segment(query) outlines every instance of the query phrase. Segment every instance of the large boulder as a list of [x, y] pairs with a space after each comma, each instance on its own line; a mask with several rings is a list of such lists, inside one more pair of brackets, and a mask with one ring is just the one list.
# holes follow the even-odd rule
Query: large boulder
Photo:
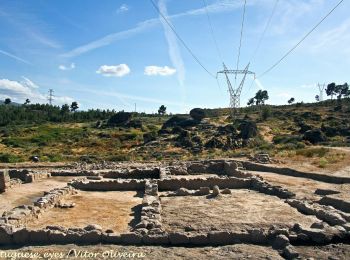
[[185, 121], [189, 119], [188, 116], [184, 115], [174, 115], [165, 122], [162, 127], [164, 129], [170, 127], [181, 126]]
[[225, 145], [220, 139], [216, 137], [213, 137], [204, 144], [205, 148], [210, 149], [215, 148], [219, 148], [219, 149], [224, 147]]
[[190, 111], [190, 115], [194, 120], [199, 121], [200, 121], [206, 117], [206, 114], [204, 109], [199, 108], [195, 108]]
[[235, 134], [233, 135], [237, 134], [237, 130], [236, 129], [232, 124], [230, 124], [223, 126], [219, 126], [217, 129], [218, 133], [221, 135], [226, 135]]
[[123, 126], [127, 125], [130, 121], [132, 116], [132, 114], [128, 112], [120, 111], [112, 116], [108, 119], [107, 124], [109, 126]]
[[304, 133], [303, 138], [304, 140], [308, 141], [313, 144], [314, 144], [326, 141], [326, 138], [322, 131], [319, 129], [315, 129], [313, 130], [309, 130]]
[[258, 133], [258, 129], [256, 123], [250, 120], [243, 120], [240, 125], [239, 124], [238, 130], [240, 130], [240, 137], [243, 139], [247, 139], [255, 137]]
[[13, 230], [12, 226], [8, 225], [1, 225], [0, 228], [0, 246], [3, 245], [8, 245], [12, 244], [12, 236]]
[[144, 143], [149, 143], [147, 142], [155, 141], [157, 138], [157, 133], [155, 132], [150, 132], [143, 134], [143, 137]]

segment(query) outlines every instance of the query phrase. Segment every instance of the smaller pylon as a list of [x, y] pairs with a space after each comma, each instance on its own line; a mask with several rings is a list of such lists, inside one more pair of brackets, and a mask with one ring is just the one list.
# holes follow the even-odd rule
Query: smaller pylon
[[324, 83], [322, 84], [318, 83], [317, 86], [318, 84], [319, 94], [319, 101], [323, 101], [323, 94], [326, 84]]
[[49, 93], [48, 100], [50, 105], [52, 105], [53, 98], [54, 94], [53, 96], [54, 90], [53, 89], [49, 89]]

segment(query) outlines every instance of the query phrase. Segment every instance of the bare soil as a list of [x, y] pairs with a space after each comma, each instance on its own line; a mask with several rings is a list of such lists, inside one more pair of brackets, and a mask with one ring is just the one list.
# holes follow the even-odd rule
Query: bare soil
[[267, 172], [263, 172], [249, 171], [249, 173], [260, 176], [265, 180], [274, 185], [281, 186], [296, 194], [298, 198], [306, 198], [315, 201], [320, 199], [321, 197], [315, 194], [316, 189], [328, 189], [336, 191], [340, 191], [344, 196], [348, 194], [350, 190], [350, 184], [334, 184], [323, 182], [318, 181], [306, 178], [295, 177], [289, 176], [273, 173]]
[[29, 205], [39, 198], [43, 196], [44, 191], [49, 191], [55, 188], [60, 188], [66, 186], [67, 184], [73, 177], [52, 177], [50, 178], [38, 180], [32, 183], [23, 184], [9, 189], [5, 192], [0, 194], [0, 216], [5, 211], [13, 209], [15, 207], [22, 205]]
[[344, 244], [330, 244], [332, 245], [318, 246], [300, 246], [296, 247], [297, 252], [298, 252], [303, 259], [318, 259], [322, 260], [323, 259], [327, 260], [334, 259], [339, 259], [339, 260], [343, 259], [345, 260], [350, 259], [350, 245]]
[[134, 191], [118, 192], [120, 191], [97, 192], [93, 192], [79, 191], [78, 194], [74, 195], [63, 201], [65, 203], [76, 203], [75, 207], [66, 209], [56, 208], [51, 209], [43, 213], [39, 218], [30, 223], [27, 227], [33, 229], [38, 229], [43, 228], [49, 225], [57, 225], [69, 228], [70, 227], [74, 227], [83, 228], [90, 224], [98, 224], [105, 230], [110, 229], [116, 232], [126, 232], [139, 221], [140, 217], [142, 199], [142, 195], [138, 194]]
[[244, 189], [232, 190], [232, 194], [228, 195], [221, 195], [218, 197], [210, 198], [210, 196], [161, 197], [162, 209], [162, 222], [167, 231], [184, 231], [185, 228], [190, 226], [195, 231], [202, 231], [207, 232], [211, 230], [234, 230], [239, 231], [242, 229], [253, 227], [258, 228], [267, 228], [272, 225], [276, 225], [282, 227], [289, 227], [298, 222], [306, 227], [317, 221], [317, 217], [303, 215], [278, 198], [253, 191]]

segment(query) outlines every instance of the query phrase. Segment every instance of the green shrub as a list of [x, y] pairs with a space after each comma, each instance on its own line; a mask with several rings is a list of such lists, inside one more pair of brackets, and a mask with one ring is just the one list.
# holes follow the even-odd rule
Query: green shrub
[[6, 153], [0, 153], [0, 162], [3, 163], [13, 163], [22, 162], [23, 160], [23, 159], [15, 155], [10, 154]]
[[265, 121], [266, 120], [270, 117], [271, 117], [271, 108], [268, 106], [263, 106], [263, 107], [261, 111], [261, 115], [260, 113], [261, 120]]
[[311, 158], [312, 157], [320, 157], [320, 158], [325, 156], [329, 151], [329, 149], [327, 148], [322, 147], [320, 148], [315, 148], [301, 149], [296, 151], [296, 155], [299, 155]]
[[320, 158], [318, 166], [321, 168], [325, 168], [327, 166], [328, 162], [326, 158]]
[[296, 144], [302, 140], [302, 137], [298, 135], [277, 135], [273, 137], [273, 142], [276, 144], [284, 144], [291, 143]]

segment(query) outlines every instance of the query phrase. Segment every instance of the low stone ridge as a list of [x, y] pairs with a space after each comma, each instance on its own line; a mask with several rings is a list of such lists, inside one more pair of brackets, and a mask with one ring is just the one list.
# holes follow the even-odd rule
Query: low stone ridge
[[161, 220], [161, 210], [162, 212], [161, 203], [158, 194], [158, 186], [157, 181], [154, 180], [152, 181], [149, 180], [145, 182], [145, 191], [142, 205], [141, 216], [141, 221], [135, 227], [134, 231], [143, 235], [151, 234], [154, 236], [158, 236], [164, 234], [162, 227]]
[[198, 178], [190, 179], [183, 178], [179, 179], [164, 179], [158, 181], [159, 189], [161, 191], [175, 191], [181, 188], [184, 188], [192, 190], [197, 190], [203, 187], [213, 187], [217, 185], [221, 188], [228, 188], [232, 189], [245, 188], [250, 188], [251, 184], [251, 180], [249, 179], [238, 178], [232, 177], [223, 176], [221, 177]]
[[34, 218], [36, 218], [40, 215], [42, 211], [53, 207], [60, 202], [61, 199], [70, 194], [75, 194], [76, 192], [72, 187], [68, 186], [58, 189], [54, 189], [49, 192], [45, 193], [44, 197], [39, 198], [33, 205], [24, 205], [16, 207], [9, 211], [5, 211], [0, 219], [0, 224], [3, 223], [12, 224], [10, 225], [19, 226], [24, 225], [30, 221]]
[[145, 180], [139, 180], [135, 179], [123, 180], [117, 179], [115, 180], [106, 180], [98, 181], [78, 180], [74, 180], [70, 183], [68, 184], [70, 185], [76, 189], [87, 191], [125, 191], [144, 190]]
[[276, 196], [283, 199], [291, 198], [295, 197], [295, 194], [279, 186], [274, 186], [265, 181], [262, 180], [254, 176], [254, 177], [251, 178], [252, 184], [252, 189], [256, 190], [263, 193]]
[[309, 215], [314, 215], [318, 218], [324, 221], [333, 226], [338, 225], [344, 226], [349, 221], [349, 217], [337, 210], [332, 207], [330, 207], [322, 205], [316, 203], [312, 203], [307, 201], [302, 201], [295, 199], [290, 199], [286, 201], [290, 206], [295, 207], [295, 208], [302, 213]]
[[332, 206], [335, 208], [344, 212], [350, 213], [350, 202], [341, 198], [336, 197], [332, 196], [325, 196], [318, 202], [319, 204]]

